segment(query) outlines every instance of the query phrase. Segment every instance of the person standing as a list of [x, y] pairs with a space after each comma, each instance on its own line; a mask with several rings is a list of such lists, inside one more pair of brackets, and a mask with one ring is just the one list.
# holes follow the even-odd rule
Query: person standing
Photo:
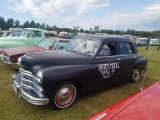
[[149, 36], [148, 35], [146, 46], [147, 46], [146, 49], [150, 48], [149, 47], [149, 45], [151, 37]]

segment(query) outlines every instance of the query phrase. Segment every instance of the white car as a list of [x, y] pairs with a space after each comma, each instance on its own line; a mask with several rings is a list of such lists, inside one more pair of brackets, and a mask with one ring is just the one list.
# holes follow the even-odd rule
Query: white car
[[149, 44], [153, 46], [158, 46], [159, 44], [159, 39], [151, 39]]

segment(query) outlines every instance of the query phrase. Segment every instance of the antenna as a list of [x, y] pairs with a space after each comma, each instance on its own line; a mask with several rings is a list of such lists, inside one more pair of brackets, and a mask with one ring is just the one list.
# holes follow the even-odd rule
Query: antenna
[[[144, 76], [142, 81], [142, 85], [140, 90], [143, 90], [144, 85], [145, 75], [146, 71], [148, 71], [148, 64], [147, 62], [147, 66], [145, 70]], [[149, 58], [151, 53], [151, 48], [150, 50], [147, 57], [148, 58], [148, 62], [149, 62]]]

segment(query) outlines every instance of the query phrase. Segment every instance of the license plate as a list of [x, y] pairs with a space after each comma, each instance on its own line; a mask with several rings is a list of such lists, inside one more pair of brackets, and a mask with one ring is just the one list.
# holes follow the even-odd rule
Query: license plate
[[17, 94], [18, 94], [18, 90], [15, 84], [12, 84], [12, 86], [14, 90], [16, 93]]

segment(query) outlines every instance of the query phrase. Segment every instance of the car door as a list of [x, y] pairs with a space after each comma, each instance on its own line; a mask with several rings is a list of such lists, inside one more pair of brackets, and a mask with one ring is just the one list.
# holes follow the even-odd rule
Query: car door
[[27, 41], [27, 44], [30, 46], [32, 46], [38, 43], [43, 39], [41, 31], [32, 31], [30, 32], [31, 34], [30, 40]]
[[97, 65], [97, 69], [98, 69], [96, 74], [95, 74], [97, 78], [100, 82], [101, 86], [105, 87], [110, 86], [116, 84], [118, 76], [119, 76], [120, 70], [120, 65], [119, 61], [116, 60], [118, 59], [117, 52], [117, 42], [115, 41], [107, 41], [109, 42], [105, 42], [101, 45], [96, 57], [96, 60], [98, 64]]
[[125, 81], [130, 79], [132, 74], [134, 64], [138, 56], [138, 54], [135, 54], [134, 48], [132, 43], [128, 41], [124, 42], [119, 42], [118, 47], [119, 45], [119, 58], [118, 56], [117, 61], [119, 61], [120, 65], [121, 74], [120, 74], [118, 78], [119, 78], [119, 80]]

